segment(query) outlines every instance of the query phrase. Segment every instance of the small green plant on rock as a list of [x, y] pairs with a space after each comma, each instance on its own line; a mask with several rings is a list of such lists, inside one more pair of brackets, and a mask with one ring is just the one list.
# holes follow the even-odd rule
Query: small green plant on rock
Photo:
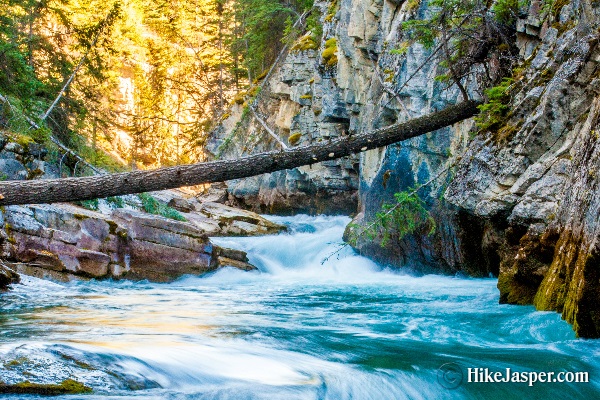
[[296, 132], [289, 136], [288, 141], [289, 144], [293, 146], [295, 146], [299, 142], [302, 137], [302, 133], [300, 132]]
[[82, 207], [92, 211], [98, 211], [99, 207], [99, 200], [97, 199], [93, 199], [89, 200], [84, 200], [76, 202], [76, 204]]
[[327, 13], [325, 17], [325, 21], [328, 22], [332, 22], [339, 8], [339, 0], [332, 0], [328, 8]]
[[435, 221], [425, 206], [425, 202], [420, 197], [417, 193], [417, 189], [413, 188], [402, 192], [395, 193], [396, 203], [384, 203], [381, 208], [381, 211], [377, 213], [373, 222], [365, 228], [361, 230], [359, 226], [352, 226], [350, 230], [348, 241], [352, 246], [356, 246], [359, 236], [363, 235], [370, 240], [380, 237], [381, 241], [380, 243], [381, 247], [385, 247], [392, 238], [400, 240], [407, 235], [419, 232], [423, 232], [429, 235], [433, 235], [436, 229], [436, 225]]
[[142, 193], [137, 195], [142, 203], [142, 207], [144, 211], [151, 214], [158, 215], [168, 218], [180, 221], [187, 221], [185, 217], [180, 213], [176, 210], [160, 202], [150, 195], [146, 193]]
[[291, 49], [292, 52], [298, 52], [310, 50], [314, 50], [318, 48], [318, 44], [317, 43], [311, 34], [307, 34], [298, 39], [298, 41], [294, 43], [294, 44]]
[[114, 196], [116, 197], [107, 197], [106, 200], [108, 203], [114, 205], [115, 208], [123, 208], [125, 203], [124, 202], [123, 198], [118, 196]]
[[482, 132], [496, 130], [505, 124], [506, 117], [509, 111], [510, 94], [509, 91], [515, 80], [511, 77], [502, 79], [500, 84], [484, 91], [487, 97], [487, 102], [479, 106], [481, 114], [474, 118], [480, 131]]

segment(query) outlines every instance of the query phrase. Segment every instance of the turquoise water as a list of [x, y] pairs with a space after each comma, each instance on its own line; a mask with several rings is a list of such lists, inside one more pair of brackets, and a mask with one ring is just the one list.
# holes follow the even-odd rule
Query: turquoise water
[[[218, 238], [215, 243], [245, 250], [260, 272], [247, 273], [227, 268], [206, 277], [187, 277], [170, 284], [119, 281], [56, 283], [24, 277], [24, 284], [0, 296], [0, 380], [11, 383], [26, 380], [51, 383], [72, 377], [94, 388], [94, 395], [78, 396], [85, 399], [124, 398], [163, 399], [485, 399], [600, 398], [600, 341], [576, 339], [570, 327], [554, 312], [537, 312], [531, 307], [499, 305], [495, 280], [435, 276], [413, 277], [386, 270], [346, 248], [322, 265], [321, 261], [336, 250], [348, 218], [298, 216], [271, 218], [290, 225], [290, 234], [253, 238]], [[479, 383], [457, 382], [456, 376], [441, 375], [437, 368], [447, 363], [457, 363], [464, 375], [468, 367], [504, 371], [588, 371], [590, 383], [541, 383], [533, 384]]]

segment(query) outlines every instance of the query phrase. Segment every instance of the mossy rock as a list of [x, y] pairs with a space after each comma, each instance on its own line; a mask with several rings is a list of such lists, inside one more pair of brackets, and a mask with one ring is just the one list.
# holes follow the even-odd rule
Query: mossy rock
[[45, 384], [33, 383], [26, 381], [14, 384], [8, 384], [0, 383], [0, 394], [31, 394], [49, 396], [55, 396], [67, 394], [77, 394], [90, 393], [92, 392], [92, 388], [74, 380], [70, 379], [66, 379], [59, 384]]
[[245, 102], [245, 98], [248, 92], [244, 91], [236, 94], [237, 95], [233, 98], [233, 102], [236, 104], [242, 104]]
[[325, 17], [325, 21], [328, 22], [332, 22], [339, 8], [339, 0], [333, 0], [329, 6], [327, 10], [327, 14]]
[[518, 282], [513, 275], [501, 273], [498, 279], [497, 286], [500, 292], [500, 304], [532, 305], [538, 288]]
[[335, 47], [333, 48], [327, 48], [323, 51], [322, 56], [323, 59], [327, 60], [333, 56], [334, 56], [337, 49]]
[[51, 133], [50, 129], [43, 127], [42, 128], [34, 129], [29, 132], [29, 135], [36, 143], [43, 144], [49, 141], [50, 139]]
[[333, 66], [337, 65], [338, 59], [336, 54], [337, 52], [337, 41], [334, 37], [330, 39], [325, 42], [325, 49], [321, 55], [325, 65], [329, 67], [333, 67]]
[[302, 136], [302, 133], [298, 132], [295, 133], [289, 136], [288, 141], [289, 144], [293, 146], [297, 144], [300, 140]]
[[15, 139], [15, 142], [21, 146], [25, 149], [27, 149], [31, 144], [35, 143], [35, 139], [27, 135], [23, 135], [19, 134]]
[[334, 54], [334, 56], [327, 60], [326, 65], [329, 67], [333, 67], [337, 65], [338, 61], [337, 55], [336, 57]]
[[291, 49], [292, 52], [298, 52], [310, 50], [314, 50], [318, 48], [318, 45], [314, 38], [310, 35], [305, 35], [298, 40]]

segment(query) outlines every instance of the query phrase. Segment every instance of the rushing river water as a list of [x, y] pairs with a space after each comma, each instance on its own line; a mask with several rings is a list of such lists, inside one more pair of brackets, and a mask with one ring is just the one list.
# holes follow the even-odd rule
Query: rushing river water
[[[215, 239], [216, 244], [243, 249], [261, 272], [243, 272], [227, 268], [206, 277], [188, 277], [169, 284], [120, 281], [56, 283], [24, 277], [24, 285], [16, 285], [14, 290], [0, 296], [0, 380], [12, 383], [27, 379], [39, 382], [58, 382], [70, 377], [92, 386], [95, 393], [81, 398], [218, 399], [477, 399], [600, 398], [600, 341], [576, 339], [571, 328], [554, 312], [537, 312], [531, 307], [499, 305], [495, 279], [471, 279], [436, 276], [412, 277], [386, 270], [346, 248], [322, 265], [321, 261], [338, 248], [347, 217], [298, 217], [290, 218], [271, 218], [289, 225], [291, 233], [268, 237]], [[466, 374], [469, 367], [503, 371], [588, 371], [590, 383], [537, 383], [530, 387], [525, 383], [468, 383]], [[460, 383], [458, 372], [442, 374], [437, 368], [447, 363], [457, 363], [465, 378], [454, 390], [445, 388]]]

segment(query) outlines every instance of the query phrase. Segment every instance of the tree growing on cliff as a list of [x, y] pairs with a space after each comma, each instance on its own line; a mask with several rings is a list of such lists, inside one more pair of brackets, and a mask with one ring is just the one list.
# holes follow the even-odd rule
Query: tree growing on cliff
[[428, 49], [432, 49], [436, 58], [444, 71], [437, 79], [450, 85], [456, 85], [466, 101], [469, 97], [466, 81], [470, 79], [474, 80], [482, 96], [484, 89], [496, 83], [509, 74], [518, 56], [516, 45], [516, 20], [522, 5], [520, 0], [498, 0], [494, 1], [484, 0], [467, 1], [459, 0], [429, 0], [428, 4], [432, 11], [427, 18], [409, 20], [403, 23], [402, 30], [406, 40], [400, 49], [394, 51], [400, 54], [413, 43], [418, 42]]

